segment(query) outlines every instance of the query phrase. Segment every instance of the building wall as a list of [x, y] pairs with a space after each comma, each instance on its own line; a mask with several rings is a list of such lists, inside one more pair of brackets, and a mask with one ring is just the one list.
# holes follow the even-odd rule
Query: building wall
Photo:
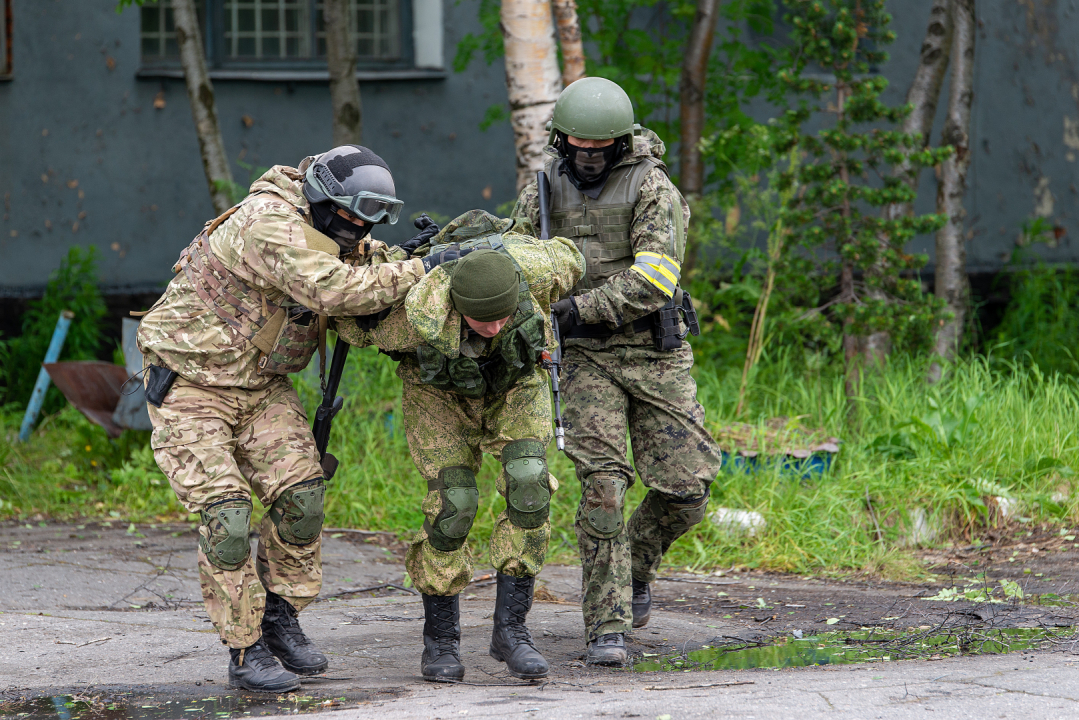
[[[100, 248], [102, 279], [109, 291], [153, 289], [166, 281], [178, 252], [212, 215], [183, 81], [165, 78], [138, 79], [139, 12], [115, 13], [115, 0], [14, 0], [13, 81], [0, 83], [0, 195], [5, 202], [0, 222], [0, 296], [35, 295], [71, 244]], [[998, 270], [1012, 249], [1023, 221], [1040, 214], [1060, 229], [1057, 247], [1038, 250], [1049, 260], [1077, 262], [1076, 156], [1079, 152], [1079, 29], [1074, 0], [980, 0], [968, 222], [973, 232], [967, 255], [972, 272]], [[514, 195], [514, 152], [508, 124], [482, 132], [477, 127], [489, 105], [506, 101], [502, 68], [476, 62], [464, 73], [447, 72], [443, 78], [363, 82], [365, 141], [393, 167], [406, 215], [425, 210], [449, 216], [478, 206], [492, 211]], [[247, 180], [250, 172], [238, 163], [259, 167], [296, 162], [330, 147], [330, 96], [325, 83], [219, 80], [215, 84], [220, 121], [236, 179]], [[888, 99], [901, 103], [918, 59], [931, 0], [892, 0], [890, 7], [898, 37], [884, 74], [892, 81]], [[446, 66], [459, 39], [467, 31], [477, 31], [475, 0], [444, 1]], [[936, 179], [927, 170], [922, 181], [919, 210], [933, 211]], [[411, 224], [404, 220], [395, 227], [379, 229], [378, 238], [396, 242], [410, 236]], [[914, 249], [932, 252], [932, 238], [920, 238]], [[160, 92], [165, 107], [153, 107]], [[937, 112], [942, 117], [948, 89]]]
[[[14, 80], [0, 83], [0, 197], [5, 201], [0, 222], [0, 295], [36, 294], [70, 245], [97, 245], [103, 282], [110, 291], [150, 289], [167, 281], [178, 253], [213, 215], [183, 80], [139, 77], [139, 17], [137, 8], [115, 13], [115, 0], [14, 0]], [[488, 105], [507, 100], [501, 67], [475, 63], [467, 73], [446, 72], [442, 79], [362, 82], [365, 143], [381, 154], [393, 170], [399, 195], [406, 202], [402, 220], [395, 227], [381, 226], [374, 236], [395, 243], [416, 232], [406, 217], [421, 210], [449, 215], [480, 206], [491, 211], [514, 195], [513, 135], [508, 126], [480, 132], [478, 126]], [[217, 80], [215, 86], [219, 119], [236, 180], [246, 182], [251, 172], [237, 163], [259, 167], [298, 163], [304, 156], [330, 149], [331, 111], [327, 82], [266, 82]], [[444, 2], [446, 66], [459, 38], [468, 31], [478, 31], [474, 1]], [[153, 107], [159, 92], [166, 103], [162, 109]]]

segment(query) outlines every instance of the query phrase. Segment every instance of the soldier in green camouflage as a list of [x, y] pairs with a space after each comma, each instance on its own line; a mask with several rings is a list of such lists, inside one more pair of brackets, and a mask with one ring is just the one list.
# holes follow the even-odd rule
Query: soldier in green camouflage
[[427, 521], [411, 542], [405, 562], [410, 577], [422, 594], [426, 618], [421, 669], [426, 680], [460, 680], [465, 674], [460, 658], [459, 594], [473, 578], [473, 557], [466, 540], [479, 505], [476, 478], [484, 452], [499, 458], [504, 466], [496, 487], [506, 499], [506, 509], [498, 515], [490, 542], [490, 558], [497, 572], [497, 594], [490, 654], [517, 677], [531, 679], [547, 676], [548, 663], [536, 649], [524, 621], [533, 599], [534, 578], [542, 568], [550, 537], [549, 502], [559, 483], [546, 469], [546, 447], [552, 436], [552, 407], [546, 377], [536, 369], [544, 351], [553, 344], [549, 306], [570, 291], [583, 272], [585, 262], [573, 243], [562, 238], [536, 240], [529, 222], [499, 219], [479, 210], [455, 218], [435, 237], [422, 262], [432, 271], [410, 291], [405, 301], [372, 330], [362, 330], [354, 321], [337, 319], [338, 332], [353, 345], [375, 345], [401, 361], [397, 373], [402, 380], [404, 425], [412, 456], [429, 489], [422, 506]]
[[[200, 514], [198, 568], [206, 609], [230, 655], [229, 684], [256, 691], [283, 692], [299, 688], [299, 675], [319, 674], [327, 667], [327, 658], [314, 647], [298, 625], [297, 614], [317, 596], [321, 586], [320, 538], [323, 519], [324, 478], [311, 430], [288, 374], [303, 369], [324, 340], [328, 315], [368, 315], [399, 301], [425, 273], [419, 258], [368, 266], [367, 255], [385, 250], [382, 244], [365, 239], [374, 224], [398, 218], [400, 206], [387, 165], [369, 149], [346, 145], [305, 160], [296, 168], [275, 165], [251, 186], [251, 195], [211, 223], [182, 253], [167, 290], [141, 321], [137, 342], [147, 361], [147, 390], [154, 456], [183, 506]], [[252, 559], [249, 535], [253, 493], [268, 509], [261, 522], [256, 556]]]
[[[583, 570], [583, 612], [587, 635], [589, 664], [620, 665], [626, 661], [624, 634], [647, 623], [651, 605], [650, 584], [668, 547], [705, 516], [710, 485], [719, 471], [721, 455], [703, 424], [704, 416], [690, 372], [693, 360], [679, 315], [695, 319], [688, 296], [678, 287], [689, 207], [668, 177], [663, 161], [664, 144], [653, 132], [634, 126], [631, 102], [619, 85], [598, 77], [575, 81], [560, 95], [554, 111], [546, 171], [551, 183], [551, 233], [572, 238], [586, 258], [587, 270], [570, 297], [554, 305], [565, 347], [562, 384], [567, 455], [573, 460], [583, 492], [575, 524]], [[522, 191], [512, 216], [539, 222], [538, 188], [534, 182]], [[637, 471], [649, 491], [627, 524], [624, 520], [624, 499]], [[632, 444], [633, 465], [628, 461], [627, 433]]]

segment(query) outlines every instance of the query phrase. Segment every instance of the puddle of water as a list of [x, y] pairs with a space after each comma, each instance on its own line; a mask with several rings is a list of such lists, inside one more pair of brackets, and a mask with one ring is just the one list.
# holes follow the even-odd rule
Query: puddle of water
[[162, 720], [206, 718], [216, 720], [274, 714], [293, 714], [317, 712], [355, 706], [355, 700], [345, 697], [329, 698], [294, 695], [278, 695], [230, 694], [200, 698], [164, 697], [138, 697], [127, 695], [62, 695], [19, 701], [0, 703], [0, 717], [13, 720]]
[[990, 630], [962, 630], [937, 634], [882, 631], [868, 631], [849, 633], [826, 633], [804, 638], [778, 638], [773, 644], [756, 646], [736, 641], [728, 645], [707, 647], [681, 655], [673, 655], [644, 660], [633, 665], [638, 672], [799, 667], [820, 665], [891, 661], [916, 658], [937, 659], [961, 655], [998, 654], [1036, 648], [1047, 639], [1070, 635], [1074, 628], [1061, 628], [1058, 633], [1038, 627]]

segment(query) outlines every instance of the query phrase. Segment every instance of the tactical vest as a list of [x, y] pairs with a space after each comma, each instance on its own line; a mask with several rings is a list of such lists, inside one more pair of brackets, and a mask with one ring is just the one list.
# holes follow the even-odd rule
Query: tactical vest
[[[295, 303], [276, 304], [268, 300], [264, 292], [250, 286], [225, 267], [209, 248], [209, 236], [240, 207], [242, 202], [206, 224], [203, 230], [182, 252], [173, 269], [174, 273], [184, 272], [196, 293], [217, 316], [260, 350], [258, 369], [259, 375], [281, 375], [299, 372], [305, 368], [325, 337], [325, 319]], [[308, 233], [305, 223], [305, 238]]]
[[[462, 248], [490, 249], [501, 251], [512, 260], [520, 278], [517, 310], [508, 327], [503, 329], [498, 346], [493, 348], [489, 357], [476, 359], [464, 356], [449, 358], [432, 346], [424, 345], [417, 348], [415, 357], [420, 369], [420, 381], [441, 390], [456, 393], [469, 398], [480, 398], [489, 393], [500, 396], [520, 380], [529, 376], [534, 372], [546, 347], [544, 317], [535, 310], [528, 285], [521, 267], [505, 248], [500, 233], [459, 243]], [[430, 248], [432, 254], [445, 250], [450, 245], [444, 244]]]
[[552, 158], [546, 162], [546, 171], [551, 183], [551, 235], [571, 239], [585, 258], [586, 264], [585, 274], [573, 289], [572, 294], [578, 295], [604, 285], [609, 278], [634, 264], [631, 234], [634, 210], [640, 199], [640, 189], [648, 172], [656, 166], [666, 171], [665, 165], [655, 157], [648, 156], [635, 163], [613, 170], [598, 198], [594, 200], [581, 193], [554, 165], [563, 161]]

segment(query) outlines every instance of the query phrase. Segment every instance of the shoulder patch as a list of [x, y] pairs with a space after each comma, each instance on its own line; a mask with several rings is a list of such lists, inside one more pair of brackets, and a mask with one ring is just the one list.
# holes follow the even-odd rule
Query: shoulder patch
[[306, 244], [309, 249], [320, 251], [330, 254], [336, 257], [340, 252], [340, 246], [328, 236], [320, 232], [313, 227], [302, 221], [301, 224]]

